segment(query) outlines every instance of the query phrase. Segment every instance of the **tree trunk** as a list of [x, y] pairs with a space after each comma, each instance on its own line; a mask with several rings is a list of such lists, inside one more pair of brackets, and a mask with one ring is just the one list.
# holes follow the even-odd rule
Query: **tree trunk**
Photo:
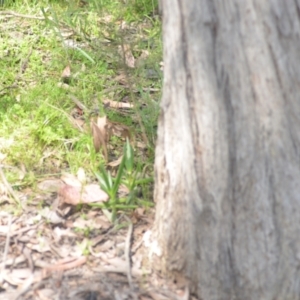
[[209, 0], [163, 0], [164, 64], [164, 84], [158, 133], [155, 168], [155, 200], [158, 204], [152, 236], [159, 246], [154, 257], [160, 260], [162, 269], [170, 274], [181, 274], [188, 279], [190, 287], [203, 300], [300, 299], [300, 41], [300, 1], [284, 0], [229, 0], [225, 1]]

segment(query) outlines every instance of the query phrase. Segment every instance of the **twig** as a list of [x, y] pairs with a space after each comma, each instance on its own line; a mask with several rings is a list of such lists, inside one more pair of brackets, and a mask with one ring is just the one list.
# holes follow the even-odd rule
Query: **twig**
[[131, 257], [130, 253], [131, 245], [131, 239], [133, 231], [133, 225], [130, 219], [125, 215], [124, 216], [125, 218], [129, 223], [128, 231], [125, 244], [125, 258], [127, 266], [127, 277], [130, 288], [133, 289], [132, 279], [131, 266]]
[[82, 256], [78, 258], [68, 258], [64, 260], [59, 261], [58, 263], [46, 266], [43, 270], [43, 274], [46, 275], [54, 271], [63, 271], [71, 269], [78, 267], [82, 265], [86, 262], [87, 258], [84, 256]]
[[69, 94], [70, 99], [73, 101], [78, 108], [84, 111], [87, 111], [87, 108], [86, 107], [78, 98], [71, 94]]
[[20, 14], [13, 11], [0, 11], [0, 15], [5, 15], [11, 17], [17, 17], [30, 19], [45, 20], [45, 17], [40, 17], [29, 15]]

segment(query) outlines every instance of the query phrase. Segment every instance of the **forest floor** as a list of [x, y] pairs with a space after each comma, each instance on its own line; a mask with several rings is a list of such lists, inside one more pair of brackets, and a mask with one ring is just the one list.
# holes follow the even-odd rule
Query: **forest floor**
[[189, 299], [187, 292], [165, 281], [147, 267], [147, 259], [143, 250], [154, 216], [153, 189], [153, 168], [157, 121], [162, 80], [162, 67], [161, 22], [157, 12], [157, 1], [129, 1], [125, 4], [120, 0], [60, 1], [6, 1], [0, 11], [0, 260], [0, 299]]

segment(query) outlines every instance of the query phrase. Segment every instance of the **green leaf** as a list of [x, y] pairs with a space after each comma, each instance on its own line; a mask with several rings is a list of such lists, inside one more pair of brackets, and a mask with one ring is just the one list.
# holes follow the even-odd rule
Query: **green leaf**
[[117, 175], [115, 179], [114, 188], [114, 190], [115, 194], [116, 194], [119, 188], [121, 181], [124, 169], [125, 160], [125, 156], [123, 156], [120, 166], [119, 166]]

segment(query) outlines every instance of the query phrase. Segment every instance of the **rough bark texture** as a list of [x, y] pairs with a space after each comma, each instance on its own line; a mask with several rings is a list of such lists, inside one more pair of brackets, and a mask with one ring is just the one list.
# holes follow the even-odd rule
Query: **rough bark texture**
[[300, 299], [300, 25], [299, 20], [300, 0], [163, 0], [164, 62], [165, 67], [163, 96], [159, 124], [155, 166], [156, 172], [155, 199], [157, 203], [157, 213], [153, 233], [162, 253], [160, 257], [163, 268], [170, 272], [178, 271], [188, 277], [192, 287], [202, 300], [255, 299]]

